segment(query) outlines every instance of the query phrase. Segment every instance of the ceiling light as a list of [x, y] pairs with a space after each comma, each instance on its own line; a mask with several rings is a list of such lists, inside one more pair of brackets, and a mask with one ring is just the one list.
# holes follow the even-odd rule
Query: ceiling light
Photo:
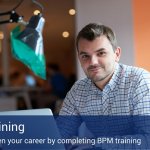
[[69, 12], [70, 15], [75, 15], [76, 12], [75, 9], [70, 9]]
[[35, 10], [34, 13], [34, 15], [36, 15], [40, 14], [40, 11], [39, 10]]
[[69, 32], [68, 31], [64, 31], [62, 34], [62, 35], [64, 38], [68, 38], [69, 36]]

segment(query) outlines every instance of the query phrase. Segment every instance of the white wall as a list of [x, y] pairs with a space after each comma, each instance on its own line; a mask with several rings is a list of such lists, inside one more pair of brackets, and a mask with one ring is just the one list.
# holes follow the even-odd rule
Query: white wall
[[[123, 63], [130, 65], [134, 65], [134, 56], [133, 37], [133, 31], [132, 12], [132, 1], [130, 0], [75, 0], [76, 12], [76, 35], [80, 29], [81, 30], [82, 27], [91, 22], [99, 22], [106, 25], [111, 27], [115, 32], [117, 36], [118, 40], [118, 44], [122, 49], [122, 54], [120, 62]], [[79, 79], [85, 76], [81, 69], [79, 63], [77, 63], [77, 67], [78, 77]]]

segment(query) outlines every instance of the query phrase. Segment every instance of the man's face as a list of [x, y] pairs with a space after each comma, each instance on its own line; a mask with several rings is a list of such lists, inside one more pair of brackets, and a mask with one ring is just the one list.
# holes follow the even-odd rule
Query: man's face
[[102, 81], [109, 82], [106, 80], [109, 80], [114, 71], [115, 67], [115, 62], [117, 62], [119, 61], [120, 53], [120, 49], [119, 47], [114, 51], [110, 42], [107, 38], [105, 35], [98, 37], [94, 40], [93, 41], [89, 41], [83, 38], [80, 39], [78, 43], [78, 54], [81, 65], [84, 71], [87, 76], [88, 77], [96, 83], [96, 82], [100, 82]]

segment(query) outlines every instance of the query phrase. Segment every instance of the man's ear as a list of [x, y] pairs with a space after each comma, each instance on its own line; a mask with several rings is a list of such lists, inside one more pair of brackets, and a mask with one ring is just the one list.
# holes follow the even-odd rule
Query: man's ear
[[117, 47], [115, 51], [115, 56], [116, 54], [115, 58], [116, 56], [115, 60], [117, 63], [120, 59], [121, 53], [121, 48], [119, 47]]

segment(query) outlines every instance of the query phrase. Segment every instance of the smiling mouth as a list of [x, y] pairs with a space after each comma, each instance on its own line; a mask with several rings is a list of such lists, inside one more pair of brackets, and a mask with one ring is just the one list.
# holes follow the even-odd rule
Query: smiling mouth
[[99, 67], [96, 67], [94, 68], [95, 67], [89, 69], [90, 72], [97, 72], [101, 69], [103, 68]]

